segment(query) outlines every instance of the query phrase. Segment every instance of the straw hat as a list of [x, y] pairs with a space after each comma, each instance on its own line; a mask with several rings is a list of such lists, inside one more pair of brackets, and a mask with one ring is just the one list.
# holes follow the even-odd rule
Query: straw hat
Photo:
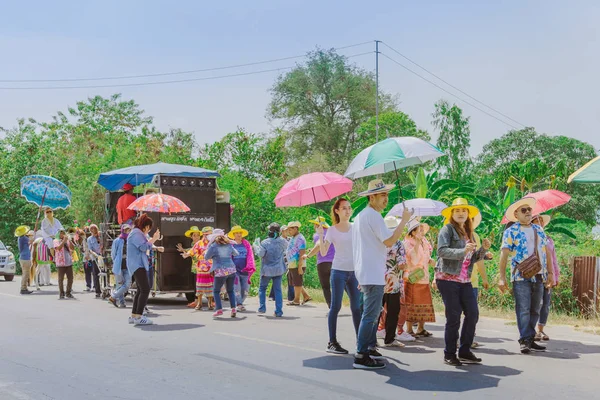
[[542, 220], [542, 227], [546, 227], [551, 220], [551, 216], [546, 214], [542, 215], [538, 215], [533, 217], [532, 220], [534, 220], [538, 218], [541, 218]]
[[461, 208], [468, 210], [469, 214], [469, 218], [473, 218], [480, 213], [478, 208], [469, 204], [467, 200], [463, 198], [457, 198], [453, 201], [452, 205], [442, 210], [441, 215], [445, 217], [445, 219], [449, 221], [452, 215], [453, 210]]
[[214, 229], [214, 228], [210, 226], [205, 226], [207, 227], [203, 227], [201, 231], [202, 234], [209, 234], [213, 233]]
[[230, 231], [227, 236], [231, 239], [233, 239], [235, 233], [242, 233], [242, 237], [247, 237], [249, 233], [247, 230], [238, 225], [239, 226], [234, 226]]
[[420, 226], [422, 225], [424, 228], [424, 233], [422, 234], [426, 234], [430, 231], [430, 227], [429, 225], [425, 223], [421, 223], [419, 218], [413, 218], [408, 222], [407, 227], [407, 234], [409, 234]]
[[386, 225], [389, 229], [396, 229], [399, 224], [399, 223], [398, 219], [394, 216], [389, 216], [383, 219]]
[[59, 229], [55, 237], [55, 239], [60, 240], [60, 234], [64, 232], [65, 234], [67, 233], [65, 229]]
[[481, 213], [478, 213], [473, 219], [472, 225], [472, 229], [474, 230], [480, 225], [482, 221], [482, 217]]
[[367, 191], [362, 192], [357, 195], [363, 197], [367, 196], [374, 195], [382, 193], [388, 193], [394, 189], [396, 185], [390, 184], [386, 185], [382, 179], [376, 179], [369, 182]]
[[329, 225], [326, 221], [324, 217], [320, 216], [319, 216], [312, 220], [309, 220], [309, 223], [311, 223], [315, 225], [320, 225], [325, 228], [327, 229], [331, 227]]
[[527, 206], [533, 209], [536, 203], [536, 199], [529, 197], [525, 197], [510, 205], [507, 209], [505, 213], [505, 218], [511, 222], [515, 222], [519, 219], [515, 216], [515, 211], [524, 206]]
[[20, 237], [25, 235], [30, 231], [30, 227], [29, 227], [25, 225], [21, 225], [15, 229], [14, 235], [17, 237]]
[[299, 229], [300, 227], [301, 229], [302, 225], [299, 221], [293, 221], [287, 224], [287, 229], [295, 227]]
[[191, 238], [192, 234], [194, 233], [198, 233], [202, 235], [204, 233], [196, 226], [192, 226], [190, 229], [185, 232], [185, 236], [189, 238]]
[[27, 236], [29, 236], [33, 237], [35, 234], [33, 230], [29, 230], [27, 233]]

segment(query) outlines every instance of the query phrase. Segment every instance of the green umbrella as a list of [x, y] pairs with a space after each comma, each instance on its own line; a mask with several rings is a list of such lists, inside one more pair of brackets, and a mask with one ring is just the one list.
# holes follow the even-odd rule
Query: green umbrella
[[590, 161], [571, 175], [568, 179], [567, 183], [600, 183], [600, 156]]

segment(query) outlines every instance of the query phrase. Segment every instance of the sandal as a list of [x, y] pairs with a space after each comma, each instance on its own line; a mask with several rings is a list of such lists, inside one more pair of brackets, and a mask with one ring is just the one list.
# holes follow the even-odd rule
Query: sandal
[[291, 301], [286, 304], [289, 306], [300, 306], [300, 303], [296, 303], [292, 301]]
[[310, 296], [307, 300], [306, 298], [302, 304], [305, 304], [313, 300], [312, 299]]
[[431, 333], [426, 330], [422, 330], [421, 332], [418, 332], [414, 335], [417, 337], [429, 337], [434, 336]]
[[548, 336], [542, 331], [541, 333], [540, 331], [541, 337], [541, 339], [544, 341], [548, 341], [550, 340]]
[[541, 332], [537, 332], [534, 338], [534, 341], [541, 341], [542, 339], [542, 337], [543, 333]]

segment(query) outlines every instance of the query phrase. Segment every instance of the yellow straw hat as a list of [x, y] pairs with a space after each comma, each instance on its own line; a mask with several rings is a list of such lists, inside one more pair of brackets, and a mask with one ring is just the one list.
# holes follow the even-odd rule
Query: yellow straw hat
[[238, 226], [234, 226], [227, 235], [230, 239], [233, 239], [234, 238], [234, 234], [237, 233], [241, 232], [242, 233], [242, 237], [247, 237], [249, 233], [245, 228], [244, 230], [241, 226], [237, 225]]
[[451, 216], [454, 209], [458, 209], [463, 208], [468, 210], [469, 214], [469, 218], [473, 218], [480, 213], [478, 208], [469, 204], [467, 200], [463, 198], [457, 198], [453, 201], [452, 205], [442, 210], [441, 215], [444, 216], [447, 221], [450, 221]]
[[16, 237], [20, 237], [25, 235], [30, 231], [30, 227], [23, 225], [16, 228], [14, 234]]
[[191, 238], [192, 234], [195, 233], [199, 233], [201, 236], [203, 232], [196, 226], [192, 226], [190, 229], [185, 232], [185, 236], [189, 238]]
[[324, 217], [320, 216], [319, 216], [312, 220], [307, 221], [315, 225], [320, 225], [327, 229], [331, 227], [329, 225], [326, 221]]

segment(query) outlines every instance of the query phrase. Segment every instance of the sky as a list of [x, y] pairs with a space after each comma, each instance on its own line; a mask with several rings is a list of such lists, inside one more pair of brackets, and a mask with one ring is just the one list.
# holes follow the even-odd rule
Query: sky
[[[600, 1], [512, 1], [492, 2], [472, 0], [452, 1], [304, 1], [300, 2], [266, 1], [117, 1], [27, 1], [3, 3], [0, 19], [0, 80], [65, 79], [137, 75], [214, 68], [302, 55], [316, 48], [336, 48], [366, 42], [370, 43], [340, 50], [346, 56], [369, 53], [349, 59], [369, 72], [375, 69], [374, 40], [380, 40], [474, 98], [510, 117], [513, 121], [495, 113], [423, 71], [381, 44], [380, 69], [380, 89], [398, 97], [400, 109], [410, 115], [420, 127], [438, 137], [430, 122], [434, 103], [441, 98], [457, 103], [471, 119], [472, 155], [476, 155], [485, 143], [515, 127], [532, 126], [540, 133], [569, 136], [588, 142], [600, 150], [598, 95], [600, 63]], [[171, 76], [118, 80], [32, 83], [0, 82], [0, 127], [11, 128], [21, 117], [31, 117], [43, 121], [88, 97], [121, 93], [125, 99], [134, 99], [153, 118], [158, 129], [181, 128], [194, 133], [199, 143], [210, 143], [241, 127], [256, 133], [269, 132], [274, 126], [266, 117], [270, 89], [281, 70], [234, 77], [147, 86], [50, 90], [6, 90], [10, 87], [82, 86], [150, 82], [240, 74], [289, 67], [304, 59], [300, 58], [245, 67]], [[461, 101], [389, 60], [388, 56], [472, 104]], [[474, 108], [473, 104], [504, 121], [504, 123]]]

